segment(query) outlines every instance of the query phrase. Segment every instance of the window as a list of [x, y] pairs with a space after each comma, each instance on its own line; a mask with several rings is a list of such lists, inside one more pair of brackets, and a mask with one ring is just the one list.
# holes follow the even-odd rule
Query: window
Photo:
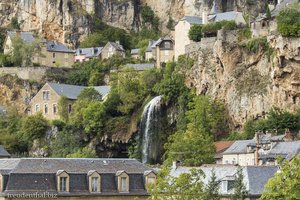
[[53, 54], [53, 58], [57, 57], [56, 56], [54, 52]]
[[127, 192], [127, 184], [126, 181], [127, 183], [127, 178], [125, 177], [121, 177], [121, 182], [120, 191], [123, 192]]
[[235, 158], [233, 158], [232, 163], [233, 164], [235, 164], [236, 163]]
[[49, 95], [50, 97], [49, 92], [49, 91], [43, 91], [43, 100], [49, 100]]
[[60, 192], [66, 192], [67, 190], [66, 191], [67, 187], [67, 177], [60, 177]]
[[56, 115], [57, 113], [57, 105], [55, 104], [53, 104], [53, 114]]
[[169, 42], [165, 42], [165, 48], [170, 49], [171, 47], [171, 42], [167, 41]]
[[97, 192], [98, 190], [98, 177], [92, 177], [92, 192]]
[[35, 107], [35, 111], [38, 112], [40, 111], [40, 107], [39, 104], [36, 104]]
[[48, 114], [48, 104], [45, 104], [44, 107], [44, 113], [47, 114]]
[[71, 113], [72, 109], [72, 104], [68, 104], [68, 112]]
[[233, 189], [234, 187], [234, 180], [228, 180], [227, 183], [227, 191], [229, 191]]
[[111, 47], [109, 47], [109, 52], [112, 52], [113, 50], [113, 48]]

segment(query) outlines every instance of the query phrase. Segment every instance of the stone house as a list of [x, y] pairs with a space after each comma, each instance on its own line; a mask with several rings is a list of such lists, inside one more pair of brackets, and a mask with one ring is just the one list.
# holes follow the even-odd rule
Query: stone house
[[135, 59], [140, 59], [140, 57], [139, 53], [140, 49], [131, 49], [131, 57]]
[[254, 200], [259, 199], [264, 191], [264, 186], [268, 181], [269, 179], [273, 177], [276, 172], [277, 174], [278, 168], [275, 166], [247, 166], [240, 168], [236, 165], [213, 165], [215, 164], [209, 165], [205, 164], [200, 167], [187, 167], [181, 166], [176, 163], [174, 163], [170, 173], [171, 177], [177, 177], [184, 173], [190, 173], [192, 169], [202, 170], [205, 176], [201, 179], [206, 186], [211, 179], [212, 175], [212, 171], [214, 171], [217, 180], [219, 184], [219, 194], [222, 200], [230, 200], [233, 193], [234, 184], [237, 172], [241, 170], [243, 177], [243, 182], [246, 188], [247, 194], [246, 200]]
[[[42, 113], [44, 117], [50, 120], [58, 119], [60, 118], [58, 110], [58, 104], [61, 97], [66, 97], [68, 100], [68, 107], [67, 109], [69, 113], [72, 111], [72, 105], [76, 100], [79, 94], [87, 87], [83, 86], [69, 85], [65, 84], [53, 83], [46, 83], [30, 101], [30, 109], [29, 114], [33, 115], [40, 112]], [[97, 86], [93, 88], [98, 91], [102, 95], [102, 99], [105, 100], [110, 90], [110, 86]]]
[[[0, 160], [0, 200], [5, 200], [18, 197], [18, 199], [32, 199], [32, 200], [44, 198], [49, 199], [53, 198], [58, 199], [65, 199], [112, 200], [132, 200], [136, 198], [146, 200], [149, 196], [146, 189], [146, 185], [155, 183], [156, 179], [156, 174], [153, 170], [134, 159], [114, 159], [78, 158], [74, 159], [60, 158], [23, 158], [10, 160], [8, 159]], [[21, 195], [27, 195], [27, 197]]]
[[42, 41], [41, 55], [37, 56], [34, 58], [35, 62], [36, 62], [44, 66], [53, 67], [71, 67], [74, 63], [74, 55], [75, 51], [74, 50], [70, 50], [68, 47], [61, 43], [57, 41]]
[[101, 54], [101, 58], [102, 60], [107, 59], [113, 56], [114, 55], [118, 55], [125, 58], [125, 51], [122, 45], [118, 42], [108, 42], [103, 48]]
[[289, 160], [293, 158], [300, 153], [300, 141], [291, 141], [287, 135], [283, 135], [273, 136], [270, 134], [256, 134], [255, 138], [251, 140], [239, 140], [234, 142], [227, 150], [222, 153], [222, 164], [237, 164], [241, 166], [258, 165], [277, 165], [275, 157], [280, 156], [284, 159]]
[[90, 48], [80, 48], [76, 50], [74, 60], [75, 58], [75, 62], [82, 62], [87, 61], [91, 59], [101, 59], [101, 54], [103, 47], [94, 47]]
[[[11, 156], [1, 144], [0, 146], [0, 159], [6, 158], [10, 158]], [[1, 184], [1, 180], [0, 182]]]
[[13, 39], [17, 36], [19, 37], [25, 42], [30, 44], [34, 42], [35, 39], [33, 33], [31, 32], [12, 31], [7, 31], [7, 33], [3, 46], [4, 50], [4, 54], [9, 54], [11, 53], [13, 49], [12, 48], [12, 43]]
[[151, 47], [152, 47], [152, 51], [153, 57], [156, 62], [156, 67], [160, 68], [164, 66], [166, 62], [173, 61], [174, 59], [174, 43], [175, 43], [173, 39], [169, 37], [159, 38], [156, 42], [155, 41]]
[[192, 25], [197, 24], [202, 24], [202, 18], [195, 16], [184, 16], [177, 24], [175, 27], [175, 60], [177, 61], [179, 56], [185, 54], [185, 46], [190, 44], [194, 42], [190, 40], [188, 34], [190, 29]]

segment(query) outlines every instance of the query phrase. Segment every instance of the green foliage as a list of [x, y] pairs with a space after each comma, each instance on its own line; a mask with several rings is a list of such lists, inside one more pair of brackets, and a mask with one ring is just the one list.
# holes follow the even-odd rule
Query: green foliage
[[15, 66], [19, 66], [26, 67], [31, 66], [33, 65], [32, 61], [34, 56], [38, 54], [41, 54], [41, 44], [39, 40], [35, 40], [34, 42], [30, 43], [28, 43], [23, 40], [18, 36], [17, 36], [13, 38], [12, 43], [12, 52], [10, 52], [11, 57], [11, 61], [13, 62]]
[[147, 5], [143, 7], [141, 11], [141, 16], [144, 26], [147, 23], [151, 24], [152, 28], [156, 30], [158, 30], [159, 22], [159, 18], [156, 16], [155, 15], [154, 11], [152, 10], [150, 6]]
[[203, 193], [204, 186], [202, 180], [204, 176], [203, 172], [200, 170], [193, 169], [188, 173], [184, 173], [177, 177], [173, 177], [169, 176], [169, 171], [167, 168], [163, 168], [158, 175], [156, 184], [149, 187], [148, 186], [148, 190], [151, 195], [151, 199], [158, 200], [168, 199], [179, 200], [202, 200], [204, 196], [204, 191]]
[[3, 47], [7, 32], [8, 31], [4, 28], [0, 28], [0, 52], [3, 52], [4, 48]]
[[190, 29], [188, 35], [190, 40], [197, 42], [199, 42], [201, 40], [202, 36], [202, 25], [194, 24]]
[[248, 121], [245, 125], [244, 130], [246, 137], [250, 139], [254, 137], [255, 133], [255, 132], [260, 131], [266, 132], [267, 131], [272, 132], [276, 132], [280, 134], [284, 133], [286, 129], [288, 129], [293, 132], [298, 132], [300, 129], [300, 112], [291, 113], [275, 107], [271, 109], [267, 116], [267, 119], [253, 120]]
[[86, 147], [79, 149], [75, 152], [71, 154], [70, 154], [66, 157], [71, 158], [96, 158], [97, 156], [95, 150], [89, 148], [89, 147]]
[[236, 25], [235, 21], [231, 21], [223, 20], [224, 21], [215, 22], [206, 24], [202, 26], [202, 33], [204, 33], [206, 35], [216, 34], [218, 30], [222, 29], [223, 28], [225, 30], [232, 30], [236, 29]]
[[87, 88], [86, 88], [78, 95], [77, 99], [80, 100], [93, 100], [100, 101], [102, 100], [102, 96], [98, 91], [91, 87]]
[[175, 22], [172, 18], [173, 17], [169, 17], [169, 19], [166, 27], [170, 30], [174, 30]]
[[271, 12], [268, 4], [266, 4], [266, 15], [267, 19], [271, 19]]
[[11, 21], [10, 26], [12, 29], [16, 29], [19, 30], [20, 28], [20, 27], [17, 17], [12, 17]]
[[262, 38], [255, 38], [249, 41], [245, 44], [242, 45], [242, 49], [243, 48], [249, 52], [254, 53], [258, 53], [259, 51], [263, 51], [267, 49], [268, 49], [269, 45], [267, 40], [268, 39], [264, 37]]
[[181, 55], [178, 57], [177, 66], [178, 70], [181, 71], [189, 70], [193, 67], [194, 63], [194, 60], [191, 58], [185, 55]]
[[243, 181], [244, 177], [243, 175], [242, 168], [240, 167], [238, 167], [236, 175], [234, 182], [234, 187], [233, 189], [234, 191], [231, 199], [234, 200], [243, 200], [247, 197], [248, 191], [247, 192], [246, 187]]
[[297, 155], [294, 159], [289, 162], [290, 161], [285, 161], [282, 164], [280, 173], [276, 173], [273, 178], [270, 178], [265, 186], [265, 190], [260, 199], [262, 200], [269, 199], [267, 200], [290, 199], [299, 199], [300, 195], [300, 167], [299, 169], [300, 163], [300, 155]]
[[11, 56], [6, 54], [0, 54], [0, 66], [6, 67], [10, 67], [14, 65], [13, 64]]
[[212, 174], [210, 179], [208, 183], [205, 187], [204, 190], [204, 195], [205, 193], [204, 199], [215, 200], [219, 200], [220, 198], [219, 194], [220, 182], [217, 178], [214, 170], [212, 170]]
[[243, 28], [238, 30], [238, 40], [240, 41], [250, 39], [252, 37], [252, 33], [250, 27], [245, 27]]
[[59, 115], [64, 121], [68, 121], [69, 116], [68, 105], [70, 103], [67, 98], [68, 97], [62, 96], [61, 96], [58, 102], [58, 111]]
[[281, 10], [276, 18], [277, 22], [277, 29], [279, 33], [283, 36], [288, 37], [299, 37], [300, 35], [300, 7], [298, 3], [297, 3], [286, 7], [285, 9]]

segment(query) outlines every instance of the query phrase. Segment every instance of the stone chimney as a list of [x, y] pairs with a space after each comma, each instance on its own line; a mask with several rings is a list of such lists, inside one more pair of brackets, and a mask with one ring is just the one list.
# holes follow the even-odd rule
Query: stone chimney
[[208, 13], [207, 8], [204, 8], [202, 14], [202, 22], [203, 24], [207, 24], [208, 22]]
[[119, 46], [120, 45], [120, 41], [116, 41], [115, 44], [116, 42]]
[[179, 166], [181, 165], [181, 162], [177, 160], [175, 161], [173, 161], [172, 166], [172, 170], [176, 170], [178, 167]]

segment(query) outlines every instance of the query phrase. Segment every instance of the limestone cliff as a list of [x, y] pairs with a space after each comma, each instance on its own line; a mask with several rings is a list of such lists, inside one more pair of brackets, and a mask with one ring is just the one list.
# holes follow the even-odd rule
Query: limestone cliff
[[[129, 30], [137, 30], [140, 26], [140, 11], [142, 6], [149, 5], [160, 19], [162, 24], [161, 29], [164, 31], [170, 15], [175, 22], [185, 15], [193, 15], [202, 16], [203, 9], [211, 9], [213, 5], [213, 0], [9, 0], [0, 0], [0, 22], [2, 27], [9, 25], [13, 17], [17, 17], [22, 31], [33, 31], [37, 33], [41, 36], [50, 39], [55, 39], [68, 44], [72, 46], [77, 45], [80, 40], [91, 32], [92, 26], [92, 20], [93, 16], [97, 16], [103, 21], [113, 26]], [[263, 1], [253, 4], [248, 3], [252, 1], [238, 0], [216, 0], [217, 10], [220, 12], [231, 10], [237, 10], [255, 15], [260, 12], [265, 8]]]
[[199, 51], [189, 55], [197, 61], [188, 74], [187, 84], [195, 86], [199, 94], [204, 94], [209, 95], [224, 102], [228, 110], [228, 113], [231, 118], [235, 128], [241, 128], [247, 119], [264, 117], [273, 106], [281, 108], [285, 110], [294, 111], [300, 107], [300, 38], [284, 38], [280, 36], [271, 36], [267, 38], [270, 46], [273, 51], [272, 55], [267, 55], [266, 50], [259, 49], [257, 53], [252, 53], [246, 50], [237, 42], [229, 42], [219, 38], [211, 47], [203, 48]]

